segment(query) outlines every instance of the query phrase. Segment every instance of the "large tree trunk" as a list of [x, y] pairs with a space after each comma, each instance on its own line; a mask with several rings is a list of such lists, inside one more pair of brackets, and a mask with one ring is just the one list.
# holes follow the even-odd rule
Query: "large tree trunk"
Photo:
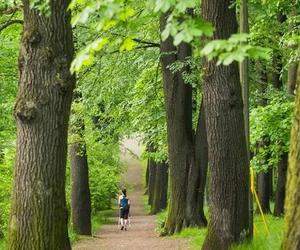
[[156, 172], [155, 183], [153, 198], [153, 200], [151, 208], [151, 214], [156, 214], [161, 211], [166, 207], [166, 185], [168, 184], [166, 180], [167, 170], [168, 172], [167, 164], [165, 163], [158, 163], [157, 166]]
[[284, 206], [286, 187], [286, 180], [288, 160], [288, 155], [286, 152], [281, 158], [281, 159], [278, 166], [278, 175], [277, 184], [276, 195], [275, 199], [274, 216], [282, 216], [284, 213]]
[[[206, 122], [208, 146], [208, 158], [210, 169], [211, 178], [210, 199], [210, 220], [208, 228], [208, 233], [204, 242], [202, 249], [228, 249], [234, 243], [238, 242], [242, 239], [244, 232], [249, 233], [249, 203], [248, 199], [249, 187], [249, 171], [243, 113], [243, 107], [238, 64], [235, 62], [228, 66], [221, 65], [216, 67], [216, 60], [206, 62], [205, 67], [206, 71], [204, 75], [204, 103], [206, 118]], [[202, 5], [202, 15], [204, 19], [211, 22], [216, 28], [213, 39], [226, 39], [232, 34], [237, 33], [237, 23], [235, 9], [231, 7], [232, 1], [228, 0], [203, 0]]]
[[89, 179], [88, 164], [85, 145], [80, 143], [75, 143], [71, 145], [70, 155], [71, 157], [72, 189], [72, 219], [74, 231], [80, 235], [91, 235], [91, 203], [89, 185]]
[[23, 0], [24, 16], [24, 29], [22, 35], [19, 63], [20, 79], [15, 110], [15, 114], [17, 126], [17, 147], [14, 178], [14, 183], [8, 241], [8, 249], [33, 249], [37, 250], [52, 249], [71, 249], [67, 229], [67, 210], [65, 198], [65, 172], [66, 168], [68, 123], [73, 89], [75, 85], [75, 77], [70, 74], [70, 66], [73, 56], [73, 49], [72, 32], [70, 22], [70, 14], [67, 10], [70, 0], [50, 1], [52, 15], [48, 17], [30, 8], [29, 0]]
[[205, 121], [205, 115], [203, 102], [202, 100], [200, 111], [196, 133], [195, 138], [195, 162], [191, 166], [189, 171], [188, 182], [187, 194], [186, 211], [186, 216], [185, 220], [186, 226], [196, 226], [203, 227], [207, 225], [207, 221], [203, 210], [204, 204], [204, 200], [205, 188], [207, 172], [208, 163], [207, 154], [207, 139]]
[[[184, 71], [188, 69], [184, 68], [179, 72], [174, 73], [169, 69], [170, 65], [178, 60], [182, 61], [191, 55], [191, 46], [184, 43], [177, 48], [173, 46], [173, 40], [170, 36], [167, 40], [161, 43], [161, 61], [164, 86], [165, 103], [167, 115], [168, 152], [169, 156], [170, 178], [170, 203], [169, 203], [167, 219], [165, 225], [164, 234], [172, 234], [181, 231], [184, 222], [185, 216], [187, 180], [187, 174], [191, 163], [192, 129], [192, 87], [184, 82], [182, 75], [183, 70]], [[163, 14], [161, 17], [161, 31], [165, 29], [167, 14]]]
[[[297, 90], [295, 107], [294, 116], [294, 120], [291, 134], [291, 138], [289, 158], [289, 164], [287, 178], [286, 196], [285, 203], [285, 213], [286, 211], [285, 220], [286, 222], [283, 242], [282, 247], [283, 250], [299, 250], [300, 248], [300, 209], [300, 194], [299, 190], [300, 184], [300, 126], [300, 88], [298, 83]], [[300, 78], [300, 71], [298, 70], [297, 82]]]
[[[268, 169], [268, 171], [266, 172], [259, 172], [257, 175], [257, 189], [259, 200], [262, 210], [263, 213], [269, 213], [271, 212], [270, 207], [270, 187], [271, 175], [272, 169]], [[257, 213], [260, 213], [259, 208], [257, 205]]]

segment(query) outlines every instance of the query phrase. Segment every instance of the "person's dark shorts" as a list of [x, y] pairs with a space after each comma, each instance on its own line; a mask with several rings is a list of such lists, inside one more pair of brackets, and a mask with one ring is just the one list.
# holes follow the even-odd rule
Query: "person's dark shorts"
[[120, 209], [120, 218], [124, 219], [128, 219], [129, 211], [129, 209]]

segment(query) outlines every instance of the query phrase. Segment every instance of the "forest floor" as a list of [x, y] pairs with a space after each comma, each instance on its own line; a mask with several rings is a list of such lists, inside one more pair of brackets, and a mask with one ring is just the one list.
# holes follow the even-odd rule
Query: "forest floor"
[[132, 139], [127, 139], [123, 141], [123, 148], [128, 150], [122, 150], [122, 160], [127, 167], [127, 170], [123, 177], [122, 183], [126, 185], [128, 190], [128, 194], [131, 204], [131, 209], [130, 213], [131, 217], [131, 225], [127, 231], [121, 231], [118, 227], [118, 213], [116, 211], [111, 219], [110, 218], [111, 223], [103, 225], [100, 230], [95, 233], [92, 239], [82, 240], [76, 243], [73, 249], [78, 250], [113, 250], [117, 249], [144, 250], [188, 250], [189, 239], [161, 238], [155, 231], [155, 216], [153, 216], [146, 214], [143, 202], [143, 196], [144, 190], [142, 182], [143, 170], [141, 163], [138, 158], [140, 154], [141, 150], [136, 140]]

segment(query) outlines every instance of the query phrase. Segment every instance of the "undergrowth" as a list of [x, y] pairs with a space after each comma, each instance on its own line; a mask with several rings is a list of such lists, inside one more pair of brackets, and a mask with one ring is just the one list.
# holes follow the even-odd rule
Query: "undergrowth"
[[[249, 243], [244, 243], [233, 247], [232, 250], [279, 250], [282, 241], [283, 233], [283, 229], [284, 219], [282, 218], [275, 217], [271, 215], [266, 215], [267, 222], [269, 233], [267, 231], [260, 215], [254, 215], [254, 226], [255, 228], [253, 240]], [[203, 243], [206, 236], [207, 228], [185, 228], [178, 234], [171, 236], [171, 238], [190, 238], [190, 249], [200, 249]], [[156, 230], [159, 234], [161, 231], [167, 214], [165, 210], [164, 212], [159, 213], [156, 217]]]

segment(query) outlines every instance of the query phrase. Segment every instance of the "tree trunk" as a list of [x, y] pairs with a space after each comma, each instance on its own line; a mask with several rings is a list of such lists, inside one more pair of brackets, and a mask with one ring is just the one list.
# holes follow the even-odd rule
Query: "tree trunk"
[[73, 89], [75, 85], [75, 77], [70, 74], [70, 66], [73, 56], [73, 49], [72, 32], [70, 22], [70, 14], [67, 9], [69, 4], [69, 0], [56, 1], [50, 0], [52, 14], [50, 18], [30, 8], [29, 0], [23, 0], [24, 18], [24, 29], [22, 35], [19, 63], [20, 80], [15, 109], [15, 113], [17, 128], [17, 148], [14, 175], [14, 183], [7, 249], [33, 249], [37, 250], [52, 249], [71, 249], [67, 229], [67, 210], [65, 196], [65, 174], [66, 168], [68, 124]]
[[[270, 185], [271, 177], [270, 179], [272, 169], [270, 169], [266, 172], [259, 172], [257, 175], [257, 189], [259, 201], [262, 209], [263, 214], [264, 213], [271, 213], [270, 206]], [[260, 213], [258, 206], [257, 207], [257, 213]]]
[[[180, 232], [183, 226], [185, 216], [187, 180], [187, 174], [190, 166], [192, 139], [192, 87], [184, 82], [182, 75], [182, 72], [187, 71], [186, 67], [174, 73], [169, 69], [170, 65], [178, 60], [183, 61], [189, 56], [191, 55], [191, 46], [182, 42], [176, 49], [173, 44], [173, 40], [170, 36], [167, 40], [161, 43], [161, 60], [164, 89], [165, 102], [167, 117], [167, 127], [168, 147], [170, 174], [170, 201], [168, 209], [168, 213], [163, 234], [172, 234], [175, 232]], [[165, 27], [168, 14], [162, 14], [160, 23], [161, 31], [163, 31]]]
[[89, 179], [88, 164], [85, 145], [80, 143], [75, 143], [71, 145], [70, 155], [71, 157], [72, 189], [72, 219], [74, 231], [80, 235], [91, 235], [91, 203], [89, 185]]
[[149, 179], [149, 161], [151, 160], [147, 159], [147, 163], [145, 177], [145, 190], [144, 195], [148, 195], [148, 191]]
[[283, 84], [281, 76], [281, 71], [283, 66], [282, 63], [282, 55], [280, 54], [281, 52], [277, 50], [275, 50], [273, 51], [272, 62], [272, 66], [273, 70], [272, 75], [272, 84], [275, 89], [279, 89], [280, 91], [283, 87]]
[[204, 204], [204, 200], [205, 188], [207, 172], [208, 163], [207, 154], [207, 139], [205, 121], [205, 116], [203, 100], [201, 104], [195, 139], [195, 163], [191, 165], [189, 172], [188, 181], [187, 197], [186, 208], [186, 215], [185, 222], [186, 226], [196, 226], [203, 227], [207, 225], [207, 221], [203, 210]]
[[148, 192], [148, 205], [152, 205], [153, 204], [154, 192], [156, 177], [157, 164], [156, 163], [151, 157], [149, 160], [149, 175]]
[[169, 171], [169, 167], [167, 163], [163, 163], [163, 165], [161, 166], [163, 169], [162, 182], [161, 199], [160, 207], [161, 209], [162, 210], [167, 208], [168, 194], [168, 181]]
[[[205, 67], [206, 71], [204, 75], [204, 103], [206, 118], [206, 122], [208, 146], [208, 158], [210, 169], [211, 178], [210, 197], [210, 221], [208, 227], [208, 233], [204, 242], [202, 249], [229, 249], [232, 244], [241, 241], [245, 235], [249, 233], [249, 203], [248, 198], [249, 188], [249, 170], [243, 113], [243, 106], [238, 64], [235, 62], [228, 66], [221, 65], [216, 67], [216, 60], [206, 62]], [[237, 33], [237, 23], [235, 9], [231, 7], [232, 1], [228, 0], [203, 0], [202, 5], [202, 15], [205, 20], [211, 22], [216, 28], [213, 39], [227, 39], [232, 34]]]
[[[269, 171], [267, 172], [261, 172], [256, 175], [257, 183], [256, 187], [258, 196], [258, 198], [262, 206], [262, 209], [264, 213], [270, 213], [270, 203], [269, 205], [272, 186], [272, 176]], [[262, 62], [258, 61], [260, 62], [257, 62], [257, 69], [259, 73], [259, 92], [260, 96], [258, 101], [258, 105], [261, 106], [266, 106], [267, 104], [266, 94], [268, 86], [268, 81], [267, 70], [266, 65]], [[261, 138], [261, 141], [257, 142], [257, 145], [258, 151], [260, 147], [265, 147], [268, 142], [268, 138]], [[257, 206], [256, 211], [256, 213], [259, 213], [259, 209]], [[265, 162], [267, 162], [269, 157], [267, 156], [265, 160]]]
[[166, 192], [166, 187], [165, 185], [167, 184], [166, 179], [167, 170], [166, 165], [167, 167], [166, 163], [161, 163], [157, 164], [157, 165], [155, 181], [155, 185], [154, 189], [153, 200], [151, 208], [151, 214], [156, 214], [166, 207], [165, 198], [166, 200], [166, 195], [165, 190]]
[[[294, 94], [296, 87], [297, 75], [298, 63], [294, 62], [293, 62], [289, 65], [288, 72], [288, 92], [290, 95], [294, 95], [295, 93]], [[296, 2], [293, 7], [290, 16], [291, 17], [293, 21], [289, 20], [289, 30], [291, 30], [295, 29], [296, 26], [300, 23], [296, 21], [295, 16], [297, 16], [297, 11], [299, 8], [299, 3]], [[296, 51], [298, 47], [297, 43], [295, 43], [290, 46], [289, 46], [291, 50]]]
[[[250, 166], [250, 125], [249, 119], [250, 121], [249, 102], [249, 59], [245, 58], [240, 64], [240, 80], [242, 89], [243, 103], [243, 109], [245, 125], [245, 133], [247, 149], [248, 161], [248, 165]], [[248, 4], [248, 0], [241, 0], [240, 7], [240, 33], [249, 33], [249, 21]], [[253, 197], [251, 191], [249, 191], [249, 229], [250, 237], [254, 236], [253, 235]]]
[[[294, 114], [294, 120], [291, 134], [291, 138], [289, 158], [289, 164], [287, 176], [286, 196], [285, 203], [285, 222], [286, 222], [283, 242], [282, 247], [283, 250], [300, 250], [300, 223], [299, 225], [300, 217], [300, 194], [299, 190], [300, 184], [300, 126], [300, 88], [298, 83], [297, 89], [296, 100]], [[300, 78], [300, 71], [298, 71], [297, 75], [297, 82]]]
[[288, 153], [286, 153], [281, 157], [281, 161], [279, 162], [278, 169], [278, 175], [277, 184], [276, 195], [275, 199], [274, 216], [282, 216], [284, 213], [284, 206], [286, 187], [286, 179], [288, 163]]
[[289, 66], [288, 73], [288, 93], [292, 95], [294, 95], [294, 92], [296, 87], [297, 71], [298, 65], [297, 63], [293, 63]]

